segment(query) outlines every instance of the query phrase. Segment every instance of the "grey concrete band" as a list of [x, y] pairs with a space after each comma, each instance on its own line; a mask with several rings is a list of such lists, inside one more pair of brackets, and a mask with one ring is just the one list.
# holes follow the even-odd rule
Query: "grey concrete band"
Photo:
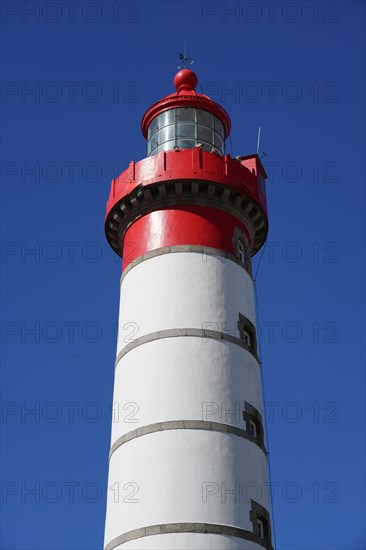
[[120, 545], [139, 538], [156, 535], [186, 533], [209, 534], [235, 537], [256, 543], [264, 548], [268, 548], [268, 544], [256, 534], [250, 531], [235, 527], [226, 525], [203, 523], [168, 523], [149, 526], [130, 531], [116, 537], [105, 546], [105, 550], [112, 550]]
[[115, 451], [123, 445], [128, 442], [139, 437], [158, 432], [169, 430], [182, 430], [186, 429], [191, 430], [199, 430], [212, 431], [230, 434], [246, 439], [256, 444], [264, 453], [266, 456], [266, 450], [264, 446], [258, 443], [257, 438], [254, 438], [250, 432], [241, 428], [231, 425], [218, 422], [214, 422], [203, 420], [175, 420], [149, 424], [131, 431], [117, 439], [113, 444], [110, 451], [109, 458], [110, 459]]
[[245, 268], [242, 262], [237, 259], [235, 255], [229, 253], [213, 247], [194, 245], [176, 245], [174, 246], [168, 246], [149, 251], [139, 256], [130, 263], [127, 266], [124, 270], [121, 277], [121, 283], [130, 270], [146, 260], [162, 255], [173, 253], [197, 253], [202, 255], [203, 257], [208, 255], [220, 258], [223, 263], [228, 260], [235, 263], [251, 276]]
[[235, 344], [247, 350], [257, 361], [259, 364], [259, 358], [250, 351], [245, 341], [229, 334], [222, 332], [213, 330], [190, 328], [179, 328], [177, 329], [167, 329], [150, 333], [139, 338], [128, 344], [118, 353], [115, 364], [115, 368], [122, 358], [129, 352], [137, 347], [150, 342], [166, 338], [181, 337], [197, 337], [201, 338], [203, 342], [208, 338]]

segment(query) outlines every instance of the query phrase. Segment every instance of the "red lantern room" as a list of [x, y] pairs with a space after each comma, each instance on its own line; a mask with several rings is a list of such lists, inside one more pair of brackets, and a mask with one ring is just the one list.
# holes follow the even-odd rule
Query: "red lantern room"
[[[143, 245], [132, 247], [130, 238], [125, 239], [126, 231], [136, 220], [149, 213], [184, 206], [211, 208], [212, 223], [224, 224], [226, 235], [228, 219], [237, 220], [246, 236], [251, 255], [255, 254], [264, 243], [268, 230], [265, 185], [266, 173], [257, 154], [233, 158], [226, 153], [225, 142], [230, 133], [231, 121], [226, 110], [207, 96], [196, 91], [198, 79], [192, 70], [179, 70], [174, 79], [176, 91], [155, 103], [147, 110], [142, 119], [142, 132], [147, 141], [147, 155], [145, 159], [133, 163], [113, 181], [107, 207], [105, 227], [107, 239], [116, 253], [124, 257], [123, 267], [148, 250], [150, 246], [167, 246], [171, 244], [166, 234], [164, 242], [148, 238], [145, 251]], [[225, 252], [236, 255], [235, 244], [212, 238], [212, 231], [208, 231], [201, 241], [215, 244]], [[189, 244], [183, 241], [192, 237], [181, 234], [182, 244]], [[190, 223], [189, 218], [185, 217], [182, 224]], [[134, 240], [137, 236], [132, 230], [130, 235]], [[128, 246], [128, 257], [122, 252]], [[174, 225], [179, 225], [176, 215]]]
[[176, 92], [165, 97], [150, 108], [145, 114], [142, 120], [142, 132], [147, 141], [147, 157], [160, 152], [177, 149], [189, 149], [200, 145], [203, 150], [222, 155], [225, 155], [225, 140], [230, 132], [230, 118], [226, 111], [219, 105], [203, 94], [198, 94], [195, 90], [198, 81], [195, 72], [185, 69], [178, 72], [173, 80], [176, 88]]

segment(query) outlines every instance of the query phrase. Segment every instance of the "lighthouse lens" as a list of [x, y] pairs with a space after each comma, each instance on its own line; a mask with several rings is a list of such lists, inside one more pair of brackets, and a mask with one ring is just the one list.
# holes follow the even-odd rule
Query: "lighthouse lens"
[[177, 121], [188, 122], [195, 122], [195, 111], [197, 110], [190, 108], [178, 108], [175, 110], [176, 112]]
[[158, 130], [158, 117], [156, 117], [151, 123], [149, 126], [148, 131], [148, 139], [150, 139], [153, 134]]
[[163, 143], [170, 140], [174, 139], [175, 135], [175, 130], [174, 125], [170, 125], [161, 129], [158, 134], [159, 140], [159, 144]]
[[177, 123], [176, 137], [181, 138], [195, 138], [195, 132], [196, 128], [195, 124], [187, 124]]
[[214, 126], [214, 116], [210, 113], [206, 111], [202, 110], [197, 110], [197, 123], [200, 124], [213, 128]]
[[203, 150], [223, 155], [225, 152], [224, 129], [222, 123], [212, 114], [204, 110], [187, 107], [188, 108], [181, 108], [171, 109], [161, 113], [153, 119], [148, 128], [147, 156], [151, 156], [163, 151], [173, 150], [175, 148], [192, 148], [198, 145], [202, 146]]
[[156, 132], [155, 135], [154, 134], [150, 141], [151, 147], [151, 149], [154, 149], [158, 144], [158, 136]]
[[191, 148], [195, 147], [196, 143], [194, 140], [183, 139], [178, 141], [178, 147], [181, 148]]
[[214, 144], [216, 148], [220, 151], [223, 151], [224, 149], [224, 142], [222, 138], [215, 132], [214, 133]]
[[208, 128], [200, 126], [198, 126], [197, 131], [198, 139], [200, 142], [203, 141], [214, 144], [213, 143], [213, 131]]
[[224, 128], [221, 122], [215, 117], [213, 117], [214, 119], [214, 128], [216, 132], [218, 132], [221, 137], [224, 138]]

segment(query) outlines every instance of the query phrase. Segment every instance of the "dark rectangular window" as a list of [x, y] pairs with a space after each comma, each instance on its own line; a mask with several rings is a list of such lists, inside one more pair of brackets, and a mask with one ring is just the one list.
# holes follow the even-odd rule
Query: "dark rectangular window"
[[261, 505], [257, 502], [251, 499], [250, 519], [253, 525], [253, 532], [258, 538], [258, 542], [262, 545], [269, 550], [273, 550], [271, 538], [271, 534], [270, 519], [269, 512]]
[[247, 350], [254, 355], [254, 356], [258, 361], [257, 352], [257, 347], [256, 330], [254, 325], [243, 315], [239, 313], [238, 329], [240, 338], [244, 343]]
[[262, 416], [256, 407], [245, 401], [244, 403], [243, 416], [245, 423], [247, 433], [250, 434], [252, 441], [262, 448], [265, 452], [264, 441], [264, 436]]

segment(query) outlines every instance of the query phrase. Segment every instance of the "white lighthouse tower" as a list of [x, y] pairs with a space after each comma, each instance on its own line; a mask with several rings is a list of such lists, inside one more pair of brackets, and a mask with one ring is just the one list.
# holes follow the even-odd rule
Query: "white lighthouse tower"
[[258, 357], [253, 282], [251, 274], [251, 258], [265, 242], [268, 226], [264, 181], [267, 176], [257, 155], [233, 158], [225, 153], [225, 142], [230, 132], [230, 118], [226, 111], [208, 97], [195, 91], [197, 77], [191, 70], [183, 69], [174, 78], [176, 91], [153, 105], [142, 118], [142, 130], [147, 142], [147, 157], [131, 164], [113, 183], [107, 206], [106, 233], [109, 243], [123, 261], [117, 355], [115, 367], [114, 408], [110, 456], [105, 538], [105, 550], [128, 549], [232, 550], [272, 548], [267, 463], [264, 435], [260, 365]]

